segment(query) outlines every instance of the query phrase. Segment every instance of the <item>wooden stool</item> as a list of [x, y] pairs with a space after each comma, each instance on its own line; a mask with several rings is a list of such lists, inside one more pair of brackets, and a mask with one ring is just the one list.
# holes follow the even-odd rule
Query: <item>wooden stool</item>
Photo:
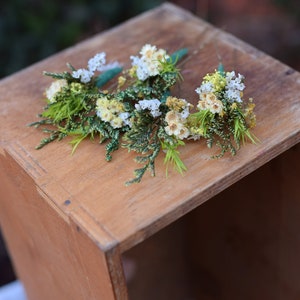
[[[13, 260], [18, 276], [24, 284], [30, 300], [128, 299], [127, 287], [122, 264], [122, 255], [183, 216], [299, 142], [300, 132], [300, 106], [299, 102], [300, 74], [288, 67], [230, 35], [170, 4], [164, 4], [159, 7], [38, 63], [1, 81], [0, 86], [1, 103], [0, 116], [0, 185], [1, 189], [0, 208], [0, 224]], [[261, 140], [258, 145], [246, 144], [235, 157], [227, 156], [219, 160], [209, 159], [212, 153], [205, 143], [189, 143], [182, 151], [182, 157], [188, 168], [184, 176], [171, 171], [166, 179], [162, 156], [158, 158], [156, 166], [156, 177], [145, 176], [141, 183], [125, 187], [124, 182], [132, 177], [132, 172], [136, 167], [134, 155], [123, 149], [118, 150], [109, 163], [104, 160], [104, 146], [84, 140], [72, 157], [70, 145], [66, 141], [51, 143], [38, 152], [35, 148], [44, 134], [39, 130], [25, 126], [34, 120], [44, 105], [43, 92], [52, 80], [41, 75], [44, 70], [57, 72], [64, 71], [66, 62], [70, 62], [76, 67], [85, 66], [88, 59], [98, 52], [105, 51], [110, 59], [130, 64], [129, 56], [136, 54], [146, 42], [173, 52], [183, 47], [189, 48], [189, 57], [182, 67], [183, 82], [175, 88], [176, 94], [188, 99], [198, 101], [194, 91], [206, 73], [214, 71], [218, 64], [217, 52], [221, 56], [226, 70], [234, 70], [246, 76], [246, 98], [253, 97], [256, 104], [257, 126], [253, 133]]]

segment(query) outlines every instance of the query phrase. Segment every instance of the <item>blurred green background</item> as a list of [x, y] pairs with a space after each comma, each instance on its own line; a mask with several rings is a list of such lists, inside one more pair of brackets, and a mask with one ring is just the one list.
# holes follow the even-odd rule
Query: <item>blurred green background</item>
[[[144, 11], [152, 8], [165, 1], [162, 0], [67, 0], [63, 2], [59, 0], [44, 1], [36, 0], [10, 0], [0, 5], [0, 78], [8, 75], [94, 34], [120, 23]], [[300, 9], [299, 0], [255, 0], [249, 1], [241, 0], [237, 1], [233, 0], [176, 0], [170, 1], [184, 8], [218, 26], [222, 27], [262, 50], [299, 69], [300, 35], [299, 25], [300, 15]]]
[[92, 0], [88, 1], [84, 0], [53, 0], [49, 1], [31, 0], [11, 0], [1, 4], [0, 17], [0, 54], [1, 60], [0, 77], [5, 76], [71, 45], [85, 38], [117, 24], [129, 18], [153, 7], [163, 2], [158, 0], [145, 1], [141, 0], [110, 0], [106, 1]]

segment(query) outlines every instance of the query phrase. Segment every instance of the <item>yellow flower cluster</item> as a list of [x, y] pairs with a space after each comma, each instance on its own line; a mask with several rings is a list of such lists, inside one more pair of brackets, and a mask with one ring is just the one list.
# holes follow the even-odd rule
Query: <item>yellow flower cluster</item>
[[126, 78], [123, 76], [119, 76], [118, 79], [118, 89], [122, 87], [122, 85], [123, 87], [126, 82]]
[[84, 87], [83, 84], [75, 82], [71, 82], [73, 83], [70, 83], [70, 90], [71, 92], [76, 94], [77, 93], [83, 92], [82, 91]]
[[221, 73], [216, 71], [216, 72], [211, 74], [207, 74], [204, 78], [204, 82], [208, 82], [211, 83], [214, 89], [214, 92], [219, 92], [223, 90], [227, 84], [226, 79]]
[[201, 93], [200, 96], [200, 100], [198, 103], [197, 108], [200, 110], [208, 110], [212, 113], [215, 114], [217, 113], [221, 115], [222, 117], [223, 111], [223, 105], [222, 101], [218, 100], [215, 94], [213, 93]]
[[254, 128], [256, 125], [256, 116], [253, 111], [255, 107], [255, 105], [252, 101], [254, 100], [251, 98], [250, 97], [250, 101], [247, 106], [245, 110], [245, 117], [249, 126], [249, 128]]
[[179, 139], [181, 140], [188, 137], [190, 133], [188, 128], [186, 125], [187, 121], [186, 120], [189, 114], [189, 107], [191, 106], [187, 101], [183, 99], [179, 99], [175, 97], [168, 97], [166, 101], [166, 105], [170, 108], [170, 111], [166, 114], [165, 119], [166, 123], [168, 124], [165, 128], [166, 133], [169, 135], [173, 135]]
[[169, 110], [174, 110], [178, 112], [184, 110], [187, 105], [187, 104], [186, 100], [177, 98], [175, 97], [169, 96], [166, 101], [166, 105], [171, 109]]
[[197, 140], [199, 140], [201, 136], [204, 136], [205, 134], [204, 128], [202, 127], [201, 127], [194, 125], [191, 123], [189, 127], [190, 133], [190, 139]]
[[97, 114], [101, 119], [101, 120], [105, 122], [109, 122], [112, 127], [115, 128], [121, 128], [124, 124], [124, 119], [120, 116], [125, 113], [124, 104], [121, 102], [115, 99], [107, 99], [107, 97], [102, 97], [97, 99], [96, 106], [96, 110]]

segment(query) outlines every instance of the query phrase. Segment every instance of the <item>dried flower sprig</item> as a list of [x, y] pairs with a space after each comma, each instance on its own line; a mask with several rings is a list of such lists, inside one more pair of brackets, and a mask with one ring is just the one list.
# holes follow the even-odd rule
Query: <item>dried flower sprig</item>
[[197, 139], [204, 137], [207, 141], [207, 146], [210, 148], [215, 144], [221, 148], [221, 152], [214, 157], [222, 157], [229, 150], [234, 156], [237, 150], [247, 139], [256, 144], [258, 140], [250, 131], [256, 124], [256, 118], [253, 110], [255, 106], [251, 97], [246, 104], [243, 100], [243, 92], [245, 88], [244, 78], [241, 74], [237, 74], [233, 71], [229, 72], [225, 72], [221, 63], [219, 67], [214, 73], [208, 74], [204, 77], [200, 86], [195, 90], [200, 99], [197, 106], [198, 112], [191, 114], [188, 119], [188, 124], [191, 134], [190, 138]]
[[[114, 135], [111, 135], [111, 128], [100, 123], [96, 117], [94, 109], [97, 98], [104, 95], [104, 91], [98, 90], [116, 75], [122, 71], [121, 65], [117, 62], [110, 64], [106, 64], [106, 54], [103, 52], [97, 54], [89, 60], [87, 69], [75, 69], [72, 65], [67, 64], [71, 72], [56, 73], [44, 72], [45, 75], [50, 76], [55, 79], [45, 93], [47, 105], [39, 116], [43, 119], [28, 125], [38, 127], [42, 125], [48, 125], [42, 130], [50, 136], [43, 139], [37, 147], [38, 150], [54, 140], [60, 140], [68, 136], [73, 136], [71, 143], [74, 151], [78, 145], [84, 138], [89, 137], [93, 138], [99, 133], [101, 141], [111, 138], [111, 144], [107, 145], [107, 148], [114, 148]], [[99, 76], [95, 76], [95, 72], [100, 72]]]

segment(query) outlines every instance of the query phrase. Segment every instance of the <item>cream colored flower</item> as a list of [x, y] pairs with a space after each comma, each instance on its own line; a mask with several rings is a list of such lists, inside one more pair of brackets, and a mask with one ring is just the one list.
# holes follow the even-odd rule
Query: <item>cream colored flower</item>
[[176, 134], [176, 135], [179, 139], [183, 139], [188, 137], [190, 133], [188, 128], [182, 124], [179, 124]]
[[197, 106], [198, 110], [203, 110], [207, 109], [207, 106], [206, 101], [202, 100], [198, 102]]
[[154, 54], [157, 50], [156, 46], [153, 46], [149, 44], [145, 44], [142, 48], [140, 52], [141, 56], [148, 60], [148, 59], [150, 60], [152, 59]]
[[110, 122], [111, 126], [114, 128], [121, 128], [123, 125], [123, 120], [119, 117], [114, 117]]
[[181, 114], [178, 112], [171, 110], [166, 114], [165, 121], [166, 121], [168, 125], [165, 128], [166, 133], [171, 136], [173, 135], [179, 139], [183, 139], [188, 137], [190, 132], [189, 131], [189, 130], [185, 125], [186, 120], [182, 118], [181, 119]]
[[103, 107], [99, 112], [99, 114], [96, 114], [105, 122], [109, 122], [113, 119], [113, 115], [111, 111], [106, 108]]
[[165, 119], [168, 124], [172, 123], [176, 123], [180, 121], [180, 115], [175, 111], [172, 110], [170, 111], [166, 114]]
[[178, 123], [174, 123], [176, 122], [172, 123], [171, 123], [167, 126], [165, 128], [166, 133], [171, 136], [176, 134], [176, 133], [178, 129]]
[[154, 54], [153, 58], [158, 61], [164, 61], [169, 58], [169, 54], [168, 56], [166, 52], [164, 49], [160, 49], [158, 50], [154, 53]]
[[219, 100], [214, 100], [209, 103], [209, 109], [212, 113], [216, 114], [215, 113], [221, 114], [223, 110], [223, 105], [221, 101]]
[[66, 80], [65, 79], [61, 79], [53, 82], [52, 83], [48, 89], [47, 88], [45, 93], [48, 100], [52, 103], [56, 102], [56, 97], [57, 93], [61, 92], [63, 89], [63, 88], [68, 86], [68, 84]]
[[213, 93], [201, 93], [200, 95], [200, 99], [201, 99], [198, 103], [197, 108], [200, 110], [208, 110], [212, 113], [214, 114], [217, 113], [221, 114], [223, 111], [223, 103], [219, 100], [217, 98], [215, 94]]
[[157, 50], [157, 47], [149, 44], [145, 44], [142, 48], [140, 52], [141, 56], [140, 57], [136, 56], [131, 56], [132, 64], [136, 69], [136, 76], [137, 76], [139, 80], [143, 81], [147, 79], [149, 77], [158, 75], [161, 70], [162, 67], [160, 62], [165, 60], [169, 57], [164, 49], [161, 49]]

